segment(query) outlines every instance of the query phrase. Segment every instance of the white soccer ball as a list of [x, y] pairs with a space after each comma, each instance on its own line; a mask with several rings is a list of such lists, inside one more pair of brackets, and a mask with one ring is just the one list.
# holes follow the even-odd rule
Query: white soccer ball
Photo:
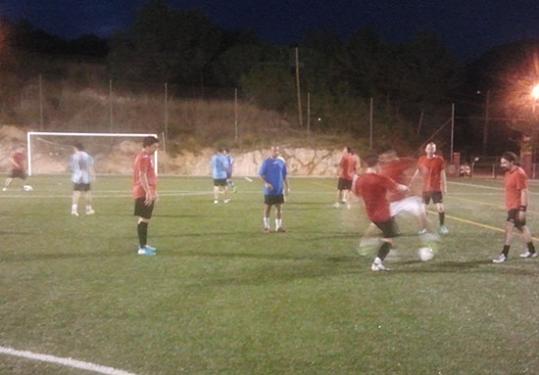
[[29, 192], [29, 191], [33, 191], [33, 187], [30, 185], [24, 185], [23, 188], [23, 190]]
[[430, 260], [434, 257], [434, 253], [431, 247], [422, 247], [418, 249], [418, 255], [421, 261], [425, 262]]

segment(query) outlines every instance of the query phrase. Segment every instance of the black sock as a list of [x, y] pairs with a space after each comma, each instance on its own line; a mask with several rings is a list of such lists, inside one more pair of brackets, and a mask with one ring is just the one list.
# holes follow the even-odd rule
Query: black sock
[[388, 242], [384, 242], [378, 251], [378, 257], [383, 261], [389, 252], [391, 248], [391, 244]]
[[140, 248], [143, 248], [147, 243], [147, 239], [148, 223], [146, 222], [139, 222], [137, 226], [137, 230]]
[[439, 212], [439, 218], [440, 226], [443, 226], [445, 221], [445, 212]]
[[535, 251], [536, 251], [534, 246], [533, 243], [534, 242], [529, 241], [531, 242], [527, 243], [527, 246], [530, 253], [535, 253]]
[[510, 249], [510, 245], [504, 245], [502, 252], [507, 258], [509, 250]]

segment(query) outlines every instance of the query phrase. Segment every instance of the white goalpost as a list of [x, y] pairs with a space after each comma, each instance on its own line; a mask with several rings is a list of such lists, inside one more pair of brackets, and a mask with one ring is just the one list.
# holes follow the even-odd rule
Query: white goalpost
[[[27, 133], [27, 172], [29, 176], [32, 176], [33, 170], [32, 155], [33, 157], [32, 137], [45, 137], [49, 136], [56, 137], [104, 137], [113, 138], [111, 137], [120, 138], [141, 138], [151, 136], [159, 138], [157, 134], [147, 133], [90, 133], [68, 132], [49, 132], [31, 131]], [[154, 157], [154, 168], [156, 175], [158, 172], [158, 152], [155, 152]]]

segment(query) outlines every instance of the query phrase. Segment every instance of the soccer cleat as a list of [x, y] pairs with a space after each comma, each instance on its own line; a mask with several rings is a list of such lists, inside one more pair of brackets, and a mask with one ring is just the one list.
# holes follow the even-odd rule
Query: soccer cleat
[[151, 250], [146, 247], [142, 248], [139, 248], [137, 253], [138, 255], [149, 256], [155, 256], [156, 254], [155, 252]]
[[340, 208], [340, 204], [341, 203], [337, 202], [333, 205], [333, 207], [338, 208]]
[[283, 233], [287, 232], [286, 231], [284, 227], [280, 226], [280, 227], [276, 229], [276, 232]]
[[220, 202], [218, 200], [214, 200], [213, 202], [214, 204], [218, 204]]
[[264, 233], [269, 233], [271, 232], [271, 228], [269, 227], [264, 227], [263, 229]]
[[80, 214], [76, 211], [72, 210], [71, 213], [72, 216], [74, 216], [78, 217], [79, 215]]
[[443, 225], [439, 227], [439, 233], [444, 235], [449, 233], [449, 232], [448, 228], [444, 225]]
[[523, 258], [532, 258], [537, 257], [537, 252], [531, 252], [528, 250], [525, 252], [520, 254], [520, 257]]
[[416, 233], [419, 235], [423, 235], [427, 233], [427, 229], [425, 228], [421, 229]]
[[371, 270], [375, 272], [381, 271], [385, 271], [390, 270], [384, 266], [382, 261], [380, 258], [376, 257], [371, 266]]
[[144, 248], [151, 251], [156, 252], [157, 250], [158, 249], [154, 247], [147, 244]]
[[91, 209], [87, 209], [85, 212], [86, 215], [93, 215], [95, 214], [95, 210]]
[[3, 187], [2, 190], [3, 191], [7, 191], [7, 187]]
[[232, 200], [230, 199], [225, 199], [224, 202], [226, 204], [230, 202]]
[[507, 261], [507, 258], [503, 253], [493, 259], [492, 260], [493, 263], [498, 264], [503, 263]]

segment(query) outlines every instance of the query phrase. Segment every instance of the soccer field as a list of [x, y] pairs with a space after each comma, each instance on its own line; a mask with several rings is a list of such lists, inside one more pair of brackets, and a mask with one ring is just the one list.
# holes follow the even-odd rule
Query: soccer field
[[[262, 233], [262, 182], [237, 179], [238, 191], [230, 204], [213, 205], [211, 180], [199, 178], [160, 178], [160, 199], [149, 229], [149, 242], [159, 249], [156, 257], [137, 256], [136, 219], [132, 216], [131, 179], [102, 177], [93, 185], [96, 216], [69, 216], [71, 187], [68, 177], [32, 177], [33, 192], [9, 191], [0, 194], [1, 247], [0, 252], [0, 347], [70, 358], [135, 374], [532, 374], [539, 374], [539, 289], [539, 259], [518, 259], [524, 244], [515, 238], [507, 264], [494, 265], [489, 260], [501, 251], [505, 218], [501, 180], [451, 179], [445, 201], [449, 234], [441, 239], [436, 257], [430, 262], [419, 262], [416, 251], [420, 245], [411, 219], [398, 219], [403, 236], [396, 239], [398, 250], [386, 262], [391, 272], [370, 272], [371, 256], [358, 255], [359, 239], [369, 223], [359, 202], [350, 209], [333, 209], [336, 180], [291, 178], [292, 191], [284, 208], [285, 233]], [[74, 374], [90, 372], [0, 352], [0, 374]], [[529, 228], [539, 231], [538, 184], [530, 182]]]

